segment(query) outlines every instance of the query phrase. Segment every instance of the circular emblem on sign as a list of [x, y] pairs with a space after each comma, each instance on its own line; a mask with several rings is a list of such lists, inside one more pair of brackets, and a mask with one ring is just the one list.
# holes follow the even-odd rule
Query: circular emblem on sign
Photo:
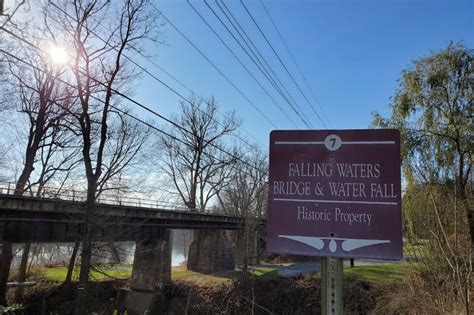
[[332, 134], [331, 134], [327, 136], [324, 141], [324, 144], [327, 149], [331, 151], [335, 151], [339, 149], [340, 148], [342, 144], [342, 140], [341, 139], [338, 135]]

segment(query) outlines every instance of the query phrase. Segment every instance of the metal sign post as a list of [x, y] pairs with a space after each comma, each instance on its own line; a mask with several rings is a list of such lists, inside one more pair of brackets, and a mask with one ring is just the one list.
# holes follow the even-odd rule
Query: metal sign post
[[327, 257], [322, 258], [321, 275], [321, 304], [322, 314], [341, 315], [343, 314], [343, 258]]

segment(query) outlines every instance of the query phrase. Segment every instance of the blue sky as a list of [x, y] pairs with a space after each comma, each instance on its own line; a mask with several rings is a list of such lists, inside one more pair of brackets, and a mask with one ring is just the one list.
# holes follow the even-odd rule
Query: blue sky
[[[271, 23], [260, 1], [244, 1], [248, 8], [310, 101], [323, 118], [320, 105], [329, 120], [329, 126], [335, 129], [367, 128], [372, 120], [371, 112], [376, 111], [388, 116], [390, 99], [397, 87], [397, 80], [412, 60], [446, 47], [449, 42], [463, 41], [469, 48], [474, 48], [474, 1], [397, 1], [393, 0], [371, 1], [263, 1], [320, 102], [316, 103]], [[149, 47], [155, 61], [202, 97], [215, 97], [222, 113], [234, 110], [242, 120], [243, 134], [266, 147], [270, 131], [276, 128], [260, 114], [167, 23], [162, 29], [165, 40], [165, 45], [154, 45]], [[273, 123], [279, 129], [295, 129], [294, 125], [272, 102], [242, 67], [210, 31], [185, 1], [157, 1], [157, 7], [223, 71]], [[224, 1], [256, 44], [268, 62], [299, 105], [314, 129], [325, 128], [311, 109], [258, 31], [239, 1]], [[307, 128], [270, 85], [222, 26], [202, 1], [191, 1], [194, 5], [243, 61], [283, 108], [300, 129]], [[168, 116], [178, 112], [180, 98], [149, 77], [143, 75], [134, 96], [141, 101]], [[137, 60], [184, 95], [188, 97], [190, 93], [145, 60]], [[211, 1], [209, 5], [222, 15], [215, 3]]]

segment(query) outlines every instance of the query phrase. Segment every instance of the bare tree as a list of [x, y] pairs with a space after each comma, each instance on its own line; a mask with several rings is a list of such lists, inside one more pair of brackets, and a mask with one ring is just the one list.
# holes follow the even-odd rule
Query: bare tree
[[258, 256], [258, 229], [259, 219], [266, 217], [268, 180], [267, 175], [268, 162], [265, 155], [256, 147], [251, 150], [251, 156], [239, 162], [233, 173], [232, 180], [229, 185], [224, 188], [222, 192], [218, 195], [220, 204], [223, 210], [226, 214], [235, 215], [245, 218], [245, 225], [243, 231], [240, 232], [237, 241], [237, 260], [243, 264], [243, 270], [244, 282], [247, 278], [247, 269], [249, 260], [255, 260]]
[[258, 147], [255, 146], [249, 150], [251, 155], [241, 160], [234, 169], [232, 180], [228, 186], [219, 194], [219, 198], [220, 204], [226, 214], [248, 217], [258, 218], [262, 218], [266, 217], [267, 182], [267, 175], [268, 163], [267, 158]]
[[[61, 127], [67, 113], [66, 108], [74, 101], [70, 91], [57, 78], [64, 72], [64, 68], [55, 66], [37, 51], [26, 48], [16, 50], [16, 55], [34, 66], [35, 68], [21, 64], [16, 60], [7, 57], [10, 77], [9, 83], [14, 86], [10, 91], [17, 96], [14, 101], [19, 105], [18, 111], [26, 115], [28, 123], [27, 143], [24, 154], [24, 160], [22, 170], [16, 183], [15, 194], [21, 195], [27, 187], [30, 178], [40, 157], [46, 157], [39, 153], [49, 152], [46, 158], [50, 160], [54, 152], [66, 145], [63, 141], [65, 137], [70, 137], [60, 133]], [[49, 164], [43, 160], [43, 165]]]
[[[192, 99], [190, 103], [182, 102], [180, 116], [174, 120], [181, 128], [176, 128], [170, 132], [175, 139], [165, 136], [160, 137], [160, 147], [163, 151], [165, 157], [161, 169], [171, 180], [184, 204], [192, 211], [204, 211], [210, 200], [218, 194], [229, 182], [232, 172], [232, 166], [237, 162], [237, 151], [227, 148], [224, 141], [240, 124], [233, 113], [220, 121], [217, 116], [217, 106], [213, 98], [205, 101]], [[224, 148], [225, 152], [219, 149]]]
[[[26, 123], [22, 128], [27, 130], [26, 137], [26, 142], [20, 174], [16, 182], [15, 195], [23, 195], [25, 191], [35, 185], [40, 187], [35, 190], [40, 193], [42, 186], [56, 175], [61, 170], [67, 169], [71, 170], [75, 163], [78, 150], [69, 150], [71, 138], [66, 129], [60, 127], [65, 124], [67, 113], [66, 108], [75, 101], [70, 90], [58, 80], [64, 71], [62, 67], [52, 64], [48, 57], [30, 46], [24, 46], [20, 44], [15, 44], [15, 57], [6, 54], [3, 46], [1, 51], [7, 67], [8, 78], [2, 87], [10, 102], [17, 105], [16, 110], [27, 118]], [[25, 280], [28, 255], [30, 244], [26, 244], [23, 251], [19, 282]], [[5, 292], [3, 288], [8, 278], [9, 268], [3, 268], [0, 277], [0, 299], [4, 300]], [[22, 33], [24, 37], [30, 37], [32, 42], [38, 42], [42, 40], [33, 34]], [[12, 247], [4, 241], [3, 250], [7, 258], [12, 256], [7, 252]], [[38, 179], [31, 185], [30, 180], [37, 175]], [[35, 168], [39, 166], [39, 174], [34, 174]], [[18, 290], [17, 298], [21, 295], [21, 290]], [[60, 153], [65, 155], [61, 158], [57, 157]], [[4, 261], [5, 266], [12, 262]], [[18, 62], [20, 58], [26, 63]], [[58, 164], [52, 163], [54, 159]], [[17, 31], [22, 32], [18, 27]]]
[[[49, 4], [47, 22], [53, 35], [55, 30], [67, 35], [66, 41], [70, 43], [74, 52], [72, 70], [74, 84], [78, 94], [79, 105], [72, 113], [77, 123], [77, 131], [82, 141], [82, 154], [87, 183], [86, 205], [84, 211], [84, 232], [82, 236], [81, 266], [79, 279], [81, 288], [87, 286], [91, 264], [93, 231], [97, 226], [94, 205], [98, 196], [106, 187], [106, 183], [129, 165], [144, 142], [143, 134], [137, 133], [138, 129], [125, 119], [124, 112], [116, 109], [120, 107], [117, 88], [122, 88], [134, 78], [134, 74], [126, 66], [125, 54], [132, 50], [139, 50], [145, 39], [154, 39], [158, 20], [148, 0], [125, 0], [119, 4], [111, 1], [91, 0], [82, 1], [65, 1], [60, 4]], [[77, 313], [84, 313], [86, 290], [79, 290]]]

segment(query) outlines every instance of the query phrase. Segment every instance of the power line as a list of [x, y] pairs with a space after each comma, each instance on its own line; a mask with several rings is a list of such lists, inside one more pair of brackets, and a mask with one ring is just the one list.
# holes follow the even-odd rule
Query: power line
[[[152, 73], [147, 69], [127, 55], [126, 53], [121, 54], [128, 60], [141, 70], [147, 74], [155, 80], [164, 86], [176, 95], [188, 103], [192, 106], [194, 106], [192, 102], [176, 90]], [[175, 80], [193, 94], [197, 96], [202, 101], [206, 101], [201, 97], [199, 96], [193, 91], [173, 76], [167, 71], [153, 61], [145, 56], [137, 49], [132, 46], [132, 49]], [[86, 30], [110, 47], [118, 52], [118, 47], [113, 46], [107, 41], [95, 32], [84, 26]], [[52, 2], [50, 2], [52, 5], [68, 17], [76, 22], [78, 21], [67, 12]], [[198, 107], [199, 111], [213, 120], [219, 125], [223, 126], [219, 121], [209, 116], [209, 114]], [[243, 138], [236, 134], [231, 134], [250, 147], [252, 146]], [[256, 140], [250, 133], [246, 132], [249, 135]], [[225, 117], [227, 116], [221, 114]]]
[[[249, 44], [246, 39], [239, 30], [243, 30], [237, 22], [236, 24], [240, 27], [237, 28], [234, 23], [229, 17], [229, 15], [225, 12], [217, 1], [215, 2], [220, 10], [241, 39], [247, 48], [247, 49], [244, 48], [239, 40], [235, 37], [233, 33], [222, 20], [218, 14], [214, 11], [210, 5], [208, 5], [206, 0], [205, 2], [207, 6], [232, 37], [262, 73], [280, 94], [286, 102], [286, 95], [284, 95], [281, 88], [282, 86], [281, 82], [277, 83], [275, 79], [275, 74], [264, 58], [263, 59], [260, 53], [260, 57], [258, 56]], [[261, 58], [265, 62], [266, 66], [262, 63]], [[253, 57], [249, 54], [252, 53]], [[252, 45], [254, 43], [250, 42]], [[257, 54], [259, 52], [257, 49]]]
[[202, 56], [208, 63], [212, 65], [215, 70], [236, 90], [237, 90], [240, 95], [246, 99], [249, 104], [250, 104], [275, 128], [277, 128], [273, 121], [256, 106], [238, 87], [219, 69], [201, 50], [182, 32], [159, 10], [153, 6], [153, 7], [171, 26]]
[[[177, 128], [187, 133], [192, 134], [192, 132], [170, 119], [160, 114], [148, 107], [115, 89], [110, 87], [110, 89], [113, 93], [144, 109], [163, 120], [168, 122]], [[188, 146], [192, 147], [190, 144], [136, 117], [113, 105], [109, 104], [110, 107], [148, 126], [148, 127], [153, 126], [153, 129], [167, 136]], [[238, 156], [208, 141], [203, 141], [205, 142], [223, 153], [261, 173], [266, 174], [266, 171], [261, 170], [252, 165]], [[11, 36], [25, 43], [38, 51], [46, 52], [44, 50], [27, 40], [3, 27], [0, 26], [0, 30], [4, 31]], [[2, 49], [0, 49], [1, 52], [41, 72], [45, 73], [46, 71]], [[85, 73], [80, 73], [100, 85], [107, 87], [107, 85]], [[89, 95], [95, 100], [105, 104], [105, 101], [93, 95]], [[74, 88], [72, 84], [65, 81], [59, 78], [56, 78], [62, 83]], [[225, 161], [220, 160], [206, 152], [205, 154], [222, 162]], [[234, 168], [245, 173], [244, 170], [231, 166]], [[59, 106], [62, 106], [55, 101], [52, 101]], [[247, 173], [247, 175], [251, 176], [251, 174]]]
[[[205, 101], [205, 99], [186, 85], [184, 83], [174, 76], [161, 66], [157, 64], [154, 60], [145, 55], [141, 52], [133, 47], [131, 48], [137, 53], [143, 58], [144, 58], [154, 66], [163, 72], [184, 88], [193, 95], [197, 96], [201, 101]], [[241, 130], [249, 136], [258, 142], [258, 140], [249, 132], [245, 129], [241, 127], [240, 128]], [[251, 146], [251, 144], [247, 142], [247, 141], [236, 134], [231, 134], [249, 146]], [[198, 110], [202, 113], [208, 115], [209, 118], [209, 114], [199, 108]], [[222, 117], [227, 118], [225, 114], [218, 111]], [[214, 119], [216, 122], [220, 124], [220, 122], [219, 121]], [[184, 100], [187, 101], [187, 99]]]
[[[215, 13], [211, 6], [206, 3], [206, 4], [211, 11], [232, 37], [247, 55], [251, 60], [259, 69], [264, 75], [267, 79], [275, 88], [281, 95], [281, 81], [279, 85], [275, 79], [275, 76], [272, 70], [268, 65], [264, 59], [258, 56], [249, 44], [246, 39], [239, 30], [242, 30], [237, 22], [236, 24], [240, 27], [237, 28], [233, 21], [229, 17], [227, 14], [217, 2], [218, 7], [237, 34], [241, 39], [247, 48], [247, 49], [244, 48], [239, 40], [235, 37], [233, 33], [222, 20], [219, 15]], [[261, 58], [266, 64], [266, 66], [263, 64]], [[250, 52], [252, 55], [251, 57]]]
[[[305, 114], [303, 113], [301, 108], [295, 100], [291, 94], [286, 88], [262, 54], [248, 34], [235, 17], [231, 11], [223, 1], [221, 0], [223, 7], [221, 7], [218, 0], [215, 1], [217, 5], [226, 18], [230, 23], [240, 37], [255, 57], [261, 66], [268, 72], [260, 59], [264, 61], [263, 62], [270, 71], [273, 76], [272, 81], [274, 86], [283, 98], [303, 121], [309, 129], [311, 129], [308, 125], [307, 121], [300, 116]], [[296, 110], [294, 106], [296, 106], [301, 113], [301, 115]], [[242, 47], [235, 37], [234, 38], [239, 44]], [[285, 95], [282, 90], [282, 88], [286, 93]], [[213, 11], [209, 5], [207, 6]], [[290, 99], [293, 103], [293, 106], [290, 101]], [[247, 54], [248, 55], [247, 51], [244, 50]], [[277, 87], [277, 83], [278, 81], [278, 89]], [[228, 13], [227, 15], [226, 10]], [[248, 41], [250, 44], [249, 46]]]
[[[240, 2], [249, 16], [252, 20], [255, 25], [275, 55], [294, 83], [309, 105], [312, 106], [311, 103], [304, 92], [303, 91], [300, 86], [296, 81], [293, 76], [288, 69], [277, 52], [276, 51], [259, 25], [244, 3], [243, 0], [240, 0]], [[316, 114], [318, 118], [323, 124], [326, 128], [328, 128], [326, 124], [322, 119], [320, 115], [316, 112]]]
[[[264, 3], [262, 0], [260, 0], [260, 2], [264, 9], [279, 37], [283, 43], [292, 60], [303, 79], [306, 85], [310, 91], [314, 99], [321, 110], [322, 113], [329, 125], [332, 125], [327, 116], [321, 104], [316, 96], [314, 91], [309, 84], [304, 74], [296, 60], [294, 56], [282, 35]], [[317, 114], [313, 106], [311, 106], [311, 107], [313, 111], [317, 116]]]
[[263, 74], [267, 79], [274, 87], [277, 91], [290, 106], [296, 114], [303, 122], [307, 127], [308, 128], [310, 128], [308, 124], [305, 120], [299, 113], [296, 109], [288, 100], [281, 90], [278, 87], [268, 76], [261, 68], [256, 62], [254, 59], [242, 45], [232, 32], [222, 20], [216, 13], [209, 5], [206, 0], [204, 2], [206, 5], [230, 34], [242, 49], [249, 57], [252, 61]]
[[[150, 123], [127, 112], [121, 109], [116, 106], [110, 104], [109, 107], [121, 113], [162, 134], [191, 148], [195, 148], [191, 144], [155, 126]], [[230, 153], [218, 146], [210, 142], [204, 141], [213, 147], [237, 160], [238, 161], [246, 165], [263, 174], [266, 174], [267, 172], [256, 167], [250, 164], [246, 161], [242, 159], [234, 154]], [[1, 52], [41, 72], [45, 73], [46, 71], [36, 66], [31, 63], [21, 59], [18, 57], [0, 48], [0, 52]], [[253, 177], [253, 175], [231, 164], [229, 166], [250, 176]], [[62, 83], [70, 87], [75, 88], [72, 84], [57, 77], [56, 79]], [[192, 133], [191, 132], [178, 124], [172, 122], [176, 127], [188, 133]], [[90, 95], [91, 98], [101, 103], [105, 103], [105, 101], [93, 95]], [[225, 162], [208, 153], [204, 151], [202, 152], [209, 157], [214, 158], [220, 162]], [[63, 107], [62, 105], [57, 103], [57, 101], [50, 99], [47, 100], [58, 106]], [[39, 91], [31, 87], [27, 87], [33, 90], [39, 93]], [[91, 79], [93, 80], [103, 85], [104, 84], [92, 78]], [[39, 47], [33, 45], [32, 47], [41, 50]], [[161, 118], [166, 120], [168, 119], [158, 114]], [[9, 31], [1, 27], [0, 26], [0, 30]], [[124, 96], [121, 94], [116, 94], [122, 97]]]
[[196, 13], [206, 25], [214, 34], [236, 59], [239, 63], [247, 72], [254, 80], [265, 93], [280, 110], [290, 121], [296, 128], [297, 126], [295, 123], [275, 100], [271, 95], [254, 75], [248, 68], [234, 52], [227, 44], [222, 38], [212, 27], [202, 15], [196, 9], [188, 0], [187, 2]]

